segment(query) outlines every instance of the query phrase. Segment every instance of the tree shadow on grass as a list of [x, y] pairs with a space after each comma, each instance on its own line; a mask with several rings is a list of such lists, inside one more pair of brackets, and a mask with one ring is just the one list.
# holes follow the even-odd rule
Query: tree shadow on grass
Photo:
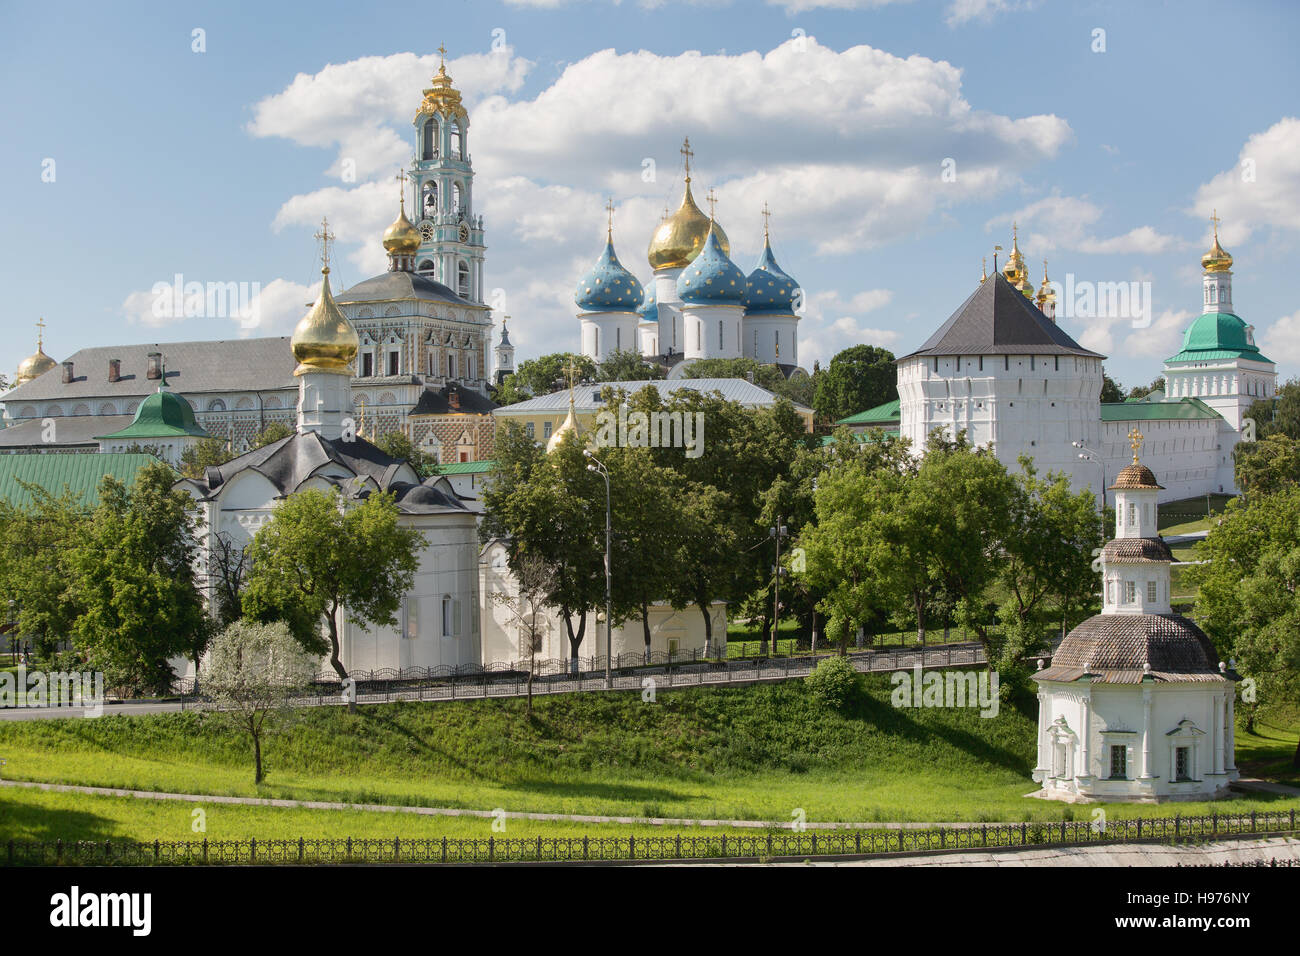
[[[618, 803], [630, 803], [687, 800], [709, 796], [703, 793], [685, 793], [666, 788], [622, 783], [604, 783], [593, 781], [562, 781], [519, 779], [510, 783], [511, 788], [523, 789], [533, 794], [552, 796], [595, 799]], [[592, 811], [593, 815], [613, 815], [642, 816], [638, 810], [631, 808]], [[562, 812], [571, 813], [576, 811], [567, 810]]]
[[4, 859], [5, 845], [10, 838], [16, 841], [31, 840], [51, 842], [60, 839], [66, 841], [97, 841], [119, 837], [116, 822], [88, 811], [45, 807], [5, 799], [0, 793], [0, 859]]
[[868, 695], [858, 703], [854, 713], [883, 733], [891, 734], [922, 744], [940, 740], [978, 760], [1022, 775], [1029, 779], [1032, 761], [1008, 748], [995, 744], [983, 737], [954, 725], [945, 726], [922, 723], [910, 716], [907, 708], [895, 708], [890, 702]]

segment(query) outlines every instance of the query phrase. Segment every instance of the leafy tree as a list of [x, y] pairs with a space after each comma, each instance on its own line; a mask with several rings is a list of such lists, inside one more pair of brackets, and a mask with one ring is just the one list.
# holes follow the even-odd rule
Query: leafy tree
[[176, 475], [167, 465], [158, 462], [140, 470], [131, 489], [110, 475], [100, 485], [100, 502], [69, 557], [74, 600], [81, 610], [72, 627], [78, 649], [111, 685], [132, 692], [168, 693], [175, 676], [167, 659], [184, 654], [198, 663], [210, 637], [210, 620], [199, 594], [196, 576], [197, 557], [192, 498], [173, 488]]
[[71, 636], [73, 625], [83, 610], [72, 588], [73, 574], [70, 559], [77, 543], [85, 537], [88, 521], [86, 510], [68, 489], [56, 496], [40, 486], [22, 483], [33, 499], [29, 508], [20, 508], [0, 497], [0, 606], [10, 608], [17, 638], [30, 641], [40, 661], [49, 659], [60, 641]]
[[405, 433], [398, 431], [391, 431], [385, 433], [372, 441], [375, 446], [393, 458], [406, 461], [413, 467], [422, 479], [437, 473], [439, 463], [435, 456], [417, 447]]
[[1108, 375], [1103, 368], [1103, 383], [1100, 395], [1100, 403], [1118, 403], [1124, 401], [1124, 394], [1123, 387]]
[[1146, 386], [1138, 385], [1130, 389], [1127, 396], [1129, 398], [1144, 398], [1154, 392], [1159, 391], [1164, 391], [1166, 387], [1166, 382], [1163, 376], [1159, 376]]
[[1245, 496], [1252, 497], [1273, 494], [1300, 483], [1300, 442], [1277, 430], [1260, 441], [1238, 443], [1233, 450], [1235, 483]]
[[294, 434], [294, 428], [287, 423], [275, 421], [268, 424], [251, 439], [250, 450], [259, 448], [288, 437]]
[[718, 359], [695, 360], [685, 370], [683, 377], [689, 379], [714, 378], [751, 378], [755, 384], [791, 401], [810, 406], [813, 398], [813, 388], [811, 378], [801, 376], [787, 380], [782, 372], [775, 364], [764, 364], [750, 358]]
[[630, 350], [614, 350], [606, 355], [605, 361], [599, 365], [597, 380], [601, 382], [620, 381], [643, 381], [664, 379], [663, 368], [656, 362], [647, 361], [637, 352]]
[[569, 352], [559, 352], [524, 361], [516, 371], [505, 379], [494, 398], [500, 404], [510, 404], [567, 387], [566, 371], [572, 361], [580, 381], [595, 381], [598, 377], [598, 370], [594, 360], [586, 356]]
[[869, 345], [856, 345], [839, 352], [816, 378], [816, 388], [813, 404], [821, 424], [828, 425], [846, 417], [893, 400], [897, 398], [895, 356], [889, 350]]
[[823, 705], [833, 710], [842, 710], [854, 701], [860, 694], [862, 679], [846, 656], [835, 656], [821, 660], [812, 673], [804, 679], [814, 699]]
[[[1184, 570], [1184, 580], [1199, 589], [1195, 609], [1197, 619], [1223, 657], [1234, 656], [1241, 672], [1257, 681], [1260, 701], [1291, 708], [1300, 706], [1300, 564], [1300, 486], [1290, 485], [1273, 494], [1229, 501], [1221, 521], [1196, 548], [1196, 556], [1205, 563], [1190, 565]], [[1300, 768], [1300, 744], [1292, 764]]]
[[576, 672], [589, 612], [603, 606], [605, 598], [604, 553], [604, 504], [604, 480], [587, 470], [581, 438], [571, 433], [548, 455], [514, 423], [508, 423], [497, 430], [494, 477], [484, 491], [485, 518], [479, 529], [483, 541], [501, 537], [506, 543], [509, 567], [518, 576], [522, 554], [537, 555], [550, 571], [547, 603], [559, 609], [570, 645], [572, 665]]
[[[395, 627], [403, 595], [410, 591], [419, 562], [418, 551], [425, 541], [418, 531], [398, 525], [398, 509], [390, 493], [372, 493], [358, 502], [344, 500], [339, 492], [306, 489], [283, 500], [247, 547], [248, 567], [242, 601], [245, 616], [257, 621], [284, 621], [307, 652], [328, 653], [331, 665], [342, 681], [349, 679], [340, 657], [339, 621], [342, 614], [359, 627], [371, 624]], [[320, 636], [323, 619], [325, 639]]]
[[706, 654], [715, 650], [712, 621], [712, 605], [717, 600], [737, 597], [735, 565], [743, 559], [741, 545], [744, 527], [732, 502], [724, 492], [709, 484], [688, 481], [678, 502], [679, 520], [676, 550], [671, 554], [672, 574], [666, 596], [674, 608], [696, 607], [704, 618]]
[[282, 622], [266, 623], [238, 621], [225, 628], [212, 641], [205, 677], [205, 691], [217, 705], [216, 717], [248, 733], [253, 743], [255, 768], [255, 784], [261, 784], [265, 777], [262, 753], [263, 737], [294, 712], [289, 702], [293, 693], [310, 685], [315, 673], [314, 661]]
[[197, 479], [203, 476], [206, 468], [210, 466], [218, 466], [236, 457], [226, 439], [215, 437], [203, 438], [183, 451], [181, 458], [181, 473], [184, 477]]

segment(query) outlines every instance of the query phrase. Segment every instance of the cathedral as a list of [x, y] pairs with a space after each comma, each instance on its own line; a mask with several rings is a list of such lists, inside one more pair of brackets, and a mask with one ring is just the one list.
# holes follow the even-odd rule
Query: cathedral
[[[352, 382], [359, 424], [372, 437], [398, 430], [442, 464], [490, 459], [494, 428], [488, 351], [493, 322], [484, 298], [484, 228], [473, 202], [474, 173], [468, 143], [469, 117], [443, 61], [418, 105], [413, 121], [416, 150], [410, 169], [401, 171], [398, 215], [381, 239], [388, 258], [388, 271], [340, 291], [335, 302], [360, 336]], [[37, 351], [19, 365], [12, 389], [3, 396], [5, 427], [0, 430], [0, 452], [98, 451], [100, 438], [129, 429], [142, 403], [162, 385], [184, 398], [205, 435], [226, 440], [234, 451], [246, 450], [254, 437], [272, 423], [294, 426], [297, 385], [287, 337], [86, 347], [60, 363], [43, 352], [43, 336], [38, 336]], [[513, 361], [504, 330], [497, 358]], [[408, 188], [414, 201], [414, 222], [407, 214]]]
[[1160, 502], [1216, 493], [1236, 494], [1232, 452], [1245, 429], [1244, 412], [1253, 401], [1276, 394], [1277, 368], [1255, 345], [1253, 328], [1232, 310], [1231, 257], [1219, 244], [1216, 217], [1213, 245], [1202, 257], [1203, 313], [1185, 329], [1181, 351], [1164, 361], [1165, 388], [1138, 399], [1101, 404], [1103, 356], [1081, 346], [1056, 323], [1058, 284], [1045, 277], [1035, 291], [1015, 236], [1005, 269], [983, 276], [972, 295], [918, 349], [897, 359], [899, 400], [845, 420], [850, 427], [895, 427], [920, 450], [933, 428], [943, 428], [950, 436], [963, 429], [975, 445], [992, 444], [996, 456], [1013, 470], [1022, 454], [1032, 457], [1040, 470], [1066, 473], [1076, 491], [1089, 487], [1103, 497], [1109, 479], [1126, 466], [1128, 433], [1139, 426], [1145, 435], [1149, 461], [1166, 476], [1158, 495]]
[[695, 203], [691, 188], [690, 159], [693, 154], [687, 139], [682, 148], [685, 164], [684, 188], [679, 208], [659, 222], [646, 252], [653, 279], [646, 287], [619, 261], [613, 245], [612, 204], [606, 246], [591, 269], [579, 279], [575, 290], [582, 354], [601, 364], [614, 351], [632, 351], [664, 368], [669, 379], [682, 378], [690, 364], [698, 360], [748, 358], [778, 367], [786, 378], [808, 375], [798, 364], [797, 303], [802, 295], [796, 282], [778, 266], [769, 241], [768, 210], [764, 207], [764, 247], [755, 269], [747, 275], [730, 260], [730, 241], [714, 214], [715, 198], [709, 193], [710, 214], [706, 216]]

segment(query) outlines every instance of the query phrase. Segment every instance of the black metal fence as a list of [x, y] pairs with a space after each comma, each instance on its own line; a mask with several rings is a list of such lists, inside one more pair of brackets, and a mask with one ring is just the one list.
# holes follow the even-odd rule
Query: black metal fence
[[1228, 816], [1213, 815], [1126, 819], [1101, 825], [1087, 821], [1005, 824], [975, 824], [965, 827], [915, 829], [769, 830], [744, 835], [587, 837], [376, 839], [189, 841], [9, 841], [4, 848], [3, 865], [136, 865], [387, 863], [619, 862], [718, 859], [769, 859], [902, 854], [1023, 847], [1098, 845], [1141, 842], [1174, 843], [1251, 835], [1277, 835], [1296, 831], [1295, 810]]
[[[513, 697], [528, 693], [528, 660], [518, 662], [380, 670], [352, 673], [356, 703], [371, 703]], [[612, 690], [629, 690], [664, 689], [798, 678], [809, 675], [825, 657], [820, 655], [726, 659], [656, 653], [647, 662], [644, 654], [616, 655], [611, 668]], [[974, 643], [853, 652], [847, 656], [859, 672], [885, 672], [914, 667], [982, 666], [986, 661], [981, 645]], [[576, 669], [568, 658], [535, 661], [532, 692], [537, 695], [605, 690], [604, 656], [579, 659]], [[312, 686], [291, 696], [292, 705], [309, 706], [341, 702], [344, 690], [336, 675], [320, 674]], [[201, 709], [208, 705], [200, 684], [197, 695], [192, 680], [180, 687], [181, 709]]]

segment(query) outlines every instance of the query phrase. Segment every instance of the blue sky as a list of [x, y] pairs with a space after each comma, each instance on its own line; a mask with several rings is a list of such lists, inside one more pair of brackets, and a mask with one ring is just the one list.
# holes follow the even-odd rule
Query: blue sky
[[[46, 351], [59, 360], [84, 346], [287, 333], [303, 312], [319, 267], [314, 225], [327, 213], [338, 234], [336, 290], [383, 269], [379, 235], [395, 213], [395, 171], [411, 154], [413, 112], [445, 41], [449, 71], [469, 104], [476, 209], [487, 219], [487, 288], [500, 290], [520, 358], [579, 345], [571, 289], [602, 248], [605, 196], [616, 201], [615, 240], [622, 261], [647, 282], [646, 244], [659, 212], [680, 197], [680, 142], [691, 136], [698, 194], [713, 185], [738, 265], [752, 269], [761, 241], [760, 204], [769, 202], [777, 259], [806, 289], [800, 360], [806, 367], [860, 341], [904, 353], [917, 346], [971, 293], [995, 242], [1008, 247], [1013, 217], [1036, 284], [1046, 257], [1053, 279], [1150, 282], [1151, 325], [1091, 316], [1062, 317], [1062, 325], [1083, 343], [1111, 356], [1107, 369], [1127, 386], [1153, 379], [1200, 307], [1199, 257], [1209, 243], [1209, 209], [1218, 208], [1223, 243], [1236, 258], [1234, 302], [1286, 379], [1300, 373], [1300, 316], [1293, 263], [1300, 229], [1300, 79], [1293, 50], [1300, 10], [1289, 2], [1222, 4], [954, 0], [610, 3], [605, 0], [548, 0], [528, 3], [68, 5], [59, 14], [37, 5], [0, 9], [0, 73], [6, 93], [0, 153], [5, 230], [0, 231], [0, 276], [8, 293], [1, 367], [9, 372], [32, 349], [38, 315], [47, 320]], [[151, 287], [180, 273], [190, 281], [259, 283], [259, 329], [219, 316], [160, 320], [151, 314]], [[642, 181], [644, 159], [655, 160], [655, 181]], [[192, 51], [194, 29], [203, 29], [205, 52]], [[952, 159], [956, 179], [943, 181], [944, 159]]]

